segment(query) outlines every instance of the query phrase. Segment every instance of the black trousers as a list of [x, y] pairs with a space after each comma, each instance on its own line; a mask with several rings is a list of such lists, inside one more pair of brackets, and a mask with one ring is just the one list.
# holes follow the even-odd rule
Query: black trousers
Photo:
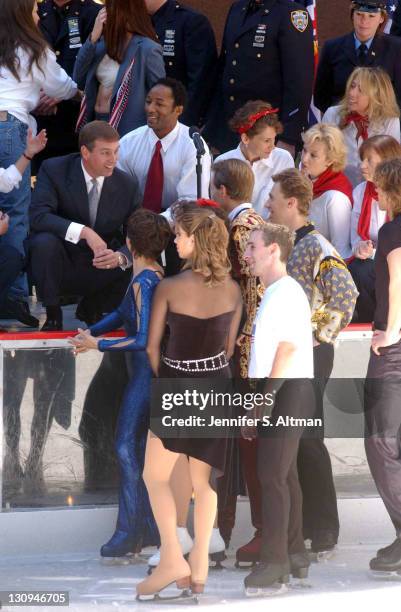
[[365, 388], [364, 404], [366, 425], [365, 448], [370, 469], [377, 488], [396, 531], [397, 536], [401, 537], [401, 410], [400, 406], [401, 390], [401, 340], [397, 344], [380, 349], [380, 357], [371, 352]]
[[373, 321], [376, 304], [375, 291], [375, 275], [374, 260], [370, 259], [363, 260], [356, 257], [348, 266], [359, 293], [356, 304], [356, 310], [359, 323], [370, 323]]
[[[337, 538], [339, 531], [339, 522], [336, 493], [334, 483], [330, 457], [324, 442], [324, 427], [305, 431], [299, 445], [298, 460], [298, 473], [303, 496], [303, 526], [305, 538], [319, 539], [319, 533], [330, 531]], [[323, 396], [326, 385], [333, 369], [334, 355], [334, 348], [332, 344], [324, 343], [314, 347], [314, 363], [315, 417], [323, 419]]]
[[3, 245], [0, 240], [0, 305], [6, 297], [9, 289], [11, 287], [15, 280], [22, 270], [24, 265], [24, 259], [20, 253], [13, 247], [9, 245]]
[[93, 255], [91, 251], [65, 241], [51, 233], [44, 232], [34, 235], [29, 241], [29, 247], [32, 275], [42, 301], [45, 306], [54, 306], [59, 305], [61, 295], [66, 294], [72, 294], [90, 298], [97, 312], [109, 310], [119, 304], [129, 281], [132, 270], [123, 271], [119, 268], [108, 270], [98, 270], [92, 264]]
[[298, 418], [307, 418], [314, 415], [314, 393], [311, 381], [287, 380], [282, 386], [277, 394], [271, 418], [272, 427], [265, 428], [259, 432], [258, 449], [258, 475], [262, 490], [262, 537], [261, 560], [270, 563], [287, 563], [288, 555], [305, 551], [302, 524], [302, 494], [297, 471], [297, 458], [299, 442], [305, 427], [299, 426], [287, 427], [283, 425], [274, 426], [278, 417], [287, 415]]

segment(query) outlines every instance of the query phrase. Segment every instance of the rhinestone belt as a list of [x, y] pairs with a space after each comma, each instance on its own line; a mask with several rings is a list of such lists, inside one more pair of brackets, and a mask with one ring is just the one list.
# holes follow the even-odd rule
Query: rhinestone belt
[[162, 359], [165, 364], [172, 368], [186, 372], [206, 372], [219, 370], [229, 366], [225, 351], [223, 351], [214, 356], [206, 358], [194, 360], [174, 360], [162, 355]]

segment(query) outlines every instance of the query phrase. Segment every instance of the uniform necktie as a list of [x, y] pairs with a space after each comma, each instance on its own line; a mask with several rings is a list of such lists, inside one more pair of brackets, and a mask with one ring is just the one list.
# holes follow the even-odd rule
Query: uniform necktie
[[156, 144], [154, 153], [151, 160], [148, 171], [144, 193], [143, 203], [143, 207], [151, 210], [156, 213], [160, 213], [161, 209], [162, 201], [164, 177], [163, 162], [161, 151], [162, 144], [159, 139]]
[[368, 49], [367, 45], [364, 43], [362, 43], [359, 48], [358, 51], [358, 56], [359, 64], [362, 66], [366, 65]]
[[99, 200], [100, 199], [97, 179], [92, 177], [91, 181], [93, 186], [90, 191], [88, 195], [89, 207], [89, 218], [91, 227], [93, 228], [95, 224], [97, 215]]

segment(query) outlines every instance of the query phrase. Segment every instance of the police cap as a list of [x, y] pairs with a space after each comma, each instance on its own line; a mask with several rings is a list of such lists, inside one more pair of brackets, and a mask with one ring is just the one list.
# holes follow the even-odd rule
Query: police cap
[[382, 11], [386, 11], [386, 2], [383, 0], [353, 0], [351, 8], [360, 12], [377, 13]]

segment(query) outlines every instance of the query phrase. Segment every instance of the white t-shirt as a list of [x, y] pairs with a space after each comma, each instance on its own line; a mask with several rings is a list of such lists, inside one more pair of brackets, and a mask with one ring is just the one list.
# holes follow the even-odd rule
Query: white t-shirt
[[[342, 131], [348, 152], [347, 159], [347, 164], [344, 171], [354, 187], [363, 180], [360, 168], [359, 146], [364, 142], [361, 137], [357, 140], [357, 129], [354, 123], [351, 123]], [[368, 130], [368, 136], [381, 135], [388, 135], [393, 137], [400, 143], [400, 120], [397, 116], [380, 122], [369, 125]], [[328, 107], [322, 118], [322, 123], [330, 123], [338, 126], [340, 122], [340, 105]]]
[[272, 176], [288, 168], [294, 168], [294, 160], [289, 152], [279, 147], [275, 147], [268, 158], [256, 161], [252, 164], [246, 159], [241, 150], [240, 145], [235, 149], [227, 152], [217, 157], [214, 161], [217, 162], [229, 159], [239, 159], [247, 163], [252, 169], [255, 179], [255, 183], [252, 198], [252, 206], [255, 211], [265, 219], [268, 218], [269, 213], [264, 206], [269, 197], [270, 192], [273, 186]]
[[289, 276], [285, 276], [268, 287], [265, 292], [256, 316], [253, 329], [249, 373], [249, 378], [264, 378], [269, 377], [279, 343], [286, 342], [293, 344], [296, 348], [291, 364], [285, 376], [287, 378], [312, 378], [314, 373], [313, 364], [313, 344], [310, 306], [306, 295], [300, 284]]

